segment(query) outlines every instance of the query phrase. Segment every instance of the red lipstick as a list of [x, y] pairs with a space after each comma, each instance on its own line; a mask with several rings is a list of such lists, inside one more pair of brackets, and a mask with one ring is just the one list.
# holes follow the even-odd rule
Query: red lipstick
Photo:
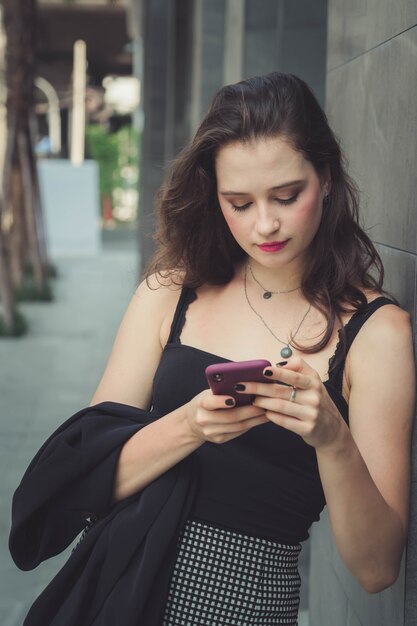
[[288, 242], [290, 240], [285, 240], [287, 241], [279, 242], [269, 242], [259, 245], [259, 247], [262, 251], [269, 252], [276, 252], [284, 248]]

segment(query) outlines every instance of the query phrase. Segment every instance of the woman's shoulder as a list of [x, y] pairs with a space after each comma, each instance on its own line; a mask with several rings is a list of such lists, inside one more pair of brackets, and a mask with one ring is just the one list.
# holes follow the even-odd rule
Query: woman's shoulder
[[[359, 289], [365, 297], [366, 305], [359, 309], [351, 302], [347, 300], [343, 303], [344, 312], [341, 319], [345, 327], [352, 319], [352, 323], [357, 323], [358, 318], [366, 320], [383, 318], [392, 314], [402, 316], [401, 312], [405, 313], [395, 300], [388, 294], [373, 289], [359, 288]], [[382, 311], [377, 315], [375, 314], [379, 311]]]
[[167, 340], [175, 313], [184, 285], [185, 273], [180, 270], [172, 270], [163, 272], [147, 275], [137, 288], [135, 295], [143, 301], [149, 313], [149, 315], [158, 320], [160, 339], [161, 345], [165, 345]]
[[390, 326], [398, 321], [400, 323], [406, 324], [410, 322], [410, 317], [409, 313], [393, 300], [388, 295], [377, 290], [361, 288], [361, 290], [367, 298], [368, 305], [382, 297], [387, 298], [392, 302], [384, 302], [368, 319], [366, 326], [370, 328], [376, 329], [379, 331], [384, 330], [386, 325]]
[[161, 281], [160, 287], [156, 276], [150, 276], [147, 281], [145, 278], [135, 290], [124, 314], [117, 332], [105, 371], [91, 402], [93, 404], [106, 400], [116, 401], [143, 408], [149, 406], [153, 377], [161, 357], [163, 346], [161, 339], [161, 332], [167, 312], [171, 306], [172, 311], [181, 288], [168, 281]]
[[[409, 313], [393, 301], [391, 302], [386, 302], [374, 311], [366, 320], [357, 339], [352, 347], [358, 352], [363, 354], [370, 350], [376, 350], [382, 339], [385, 346], [391, 345], [394, 350], [397, 342], [409, 342], [412, 329], [411, 317]], [[369, 304], [382, 297], [390, 297], [385, 294], [376, 290], [366, 289], [361, 289], [366, 297]]]
[[405, 320], [410, 319], [410, 315], [406, 310], [402, 308], [400, 304], [388, 294], [377, 290], [367, 289], [362, 289], [362, 291], [366, 297], [368, 304], [369, 305], [376, 300], [383, 298], [388, 299], [388, 301], [382, 302], [383, 306], [380, 306], [371, 317], [381, 320], [385, 319], [390, 320]]
[[[402, 355], [401, 366], [406, 362], [408, 367], [412, 365], [414, 359], [413, 354], [413, 342], [412, 323], [410, 314], [395, 303], [386, 303], [373, 311], [357, 331], [355, 338], [350, 348], [346, 361], [346, 372], [349, 388], [358, 382], [371, 376], [385, 368], [389, 369], [393, 367], [393, 354], [396, 360], [398, 355]], [[366, 296], [369, 304], [378, 298], [386, 295], [380, 292], [363, 290]]]

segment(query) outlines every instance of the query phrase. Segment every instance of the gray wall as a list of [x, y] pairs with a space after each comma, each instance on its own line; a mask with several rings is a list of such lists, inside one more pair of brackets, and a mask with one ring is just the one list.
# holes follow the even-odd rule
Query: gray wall
[[[329, 0], [326, 108], [330, 122], [341, 140], [350, 164], [350, 171], [356, 179], [362, 192], [364, 224], [382, 256], [386, 272], [386, 287], [397, 296], [404, 308], [410, 312], [416, 326], [417, 181], [416, 177], [417, 165], [416, 131], [417, 125], [417, 6], [414, 0], [381, 0], [377, 3], [372, 0]], [[409, 626], [417, 624], [417, 534], [415, 525], [417, 508], [417, 469], [414, 463], [410, 532], [407, 553], [400, 578], [393, 587], [379, 594], [370, 595], [363, 591], [339, 558], [332, 539], [327, 515], [313, 528], [310, 585], [310, 626]]]
[[324, 106], [326, 51], [327, 1], [323, 0], [311, 2], [311, 0], [266, 0], [246, 0], [245, 59], [245, 77], [277, 70], [284, 72], [292, 73], [304, 79], [314, 91], [320, 103]]
[[135, 0], [141, 7], [140, 15], [143, 22], [143, 95], [144, 126], [142, 138], [141, 161], [139, 236], [141, 252], [145, 266], [151, 257], [154, 247], [152, 236], [155, 226], [155, 195], [162, 182], [166, 162], [173, 158], [189, 137], [189, 125], [190, 79], [192, 63], [191, 46], [193, 0]]

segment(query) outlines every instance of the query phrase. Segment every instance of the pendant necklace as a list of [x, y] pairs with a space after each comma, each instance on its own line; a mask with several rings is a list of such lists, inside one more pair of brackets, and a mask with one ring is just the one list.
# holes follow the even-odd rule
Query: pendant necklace
[[295, 291], [299, 289], [299, 287], [293, 289], [281, 291], [274, 291], [266, 290], [265, 288], [254, 275], [250, 262], [248, 262], [249, 269], [252, 277], [254, 280], [261, 288], [264, 291], [263, 296], [264, 299], [269, 299], [274, 295], [279, 294], [290, 293]]
[[[247, 288], [247, 270], [249, 265], [250, 270], [252, 275], [257, 283], [264, 289], [256, 279], [253, 275], [253, 273], [249, 263], [247, 263], [245, 267], [244, 284], [244, 289], [247, 302], [249, 306], [252, 310], [257, 316], [273, 337], [278, 341], [285, 346], [280, 352], [281, 357], [286, 358], [286, 359], [292, 356], [293, 352], [289, 344], [291, 342], [285, 342], [280, 339], [273, 331], [268, 325], [262, 316], [253, 306], [249, 299]], [[294, 340], [298, 332], [311, 309], [311, 302], [297, 329], [291, 339]], [[269, 299], [273, 293], [289, 293], [287, 292], [270, 292], [264, 290], [264, 298]], [[294, 289], [289, 291], [296, 291]]]

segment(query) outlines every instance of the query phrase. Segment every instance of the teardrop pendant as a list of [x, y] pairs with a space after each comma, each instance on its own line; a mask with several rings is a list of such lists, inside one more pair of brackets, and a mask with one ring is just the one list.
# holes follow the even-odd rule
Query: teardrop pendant
[[281, 349], [280, 353], [283, 358], [288, 358], [292, 356], [293, 352], [291, 348], [288, 345]]
[[268, 291], [266, 291], [265, 293], [264, 291], [263, 298], [266, 299], [270, 299], [272, 295], [272, 292]]

